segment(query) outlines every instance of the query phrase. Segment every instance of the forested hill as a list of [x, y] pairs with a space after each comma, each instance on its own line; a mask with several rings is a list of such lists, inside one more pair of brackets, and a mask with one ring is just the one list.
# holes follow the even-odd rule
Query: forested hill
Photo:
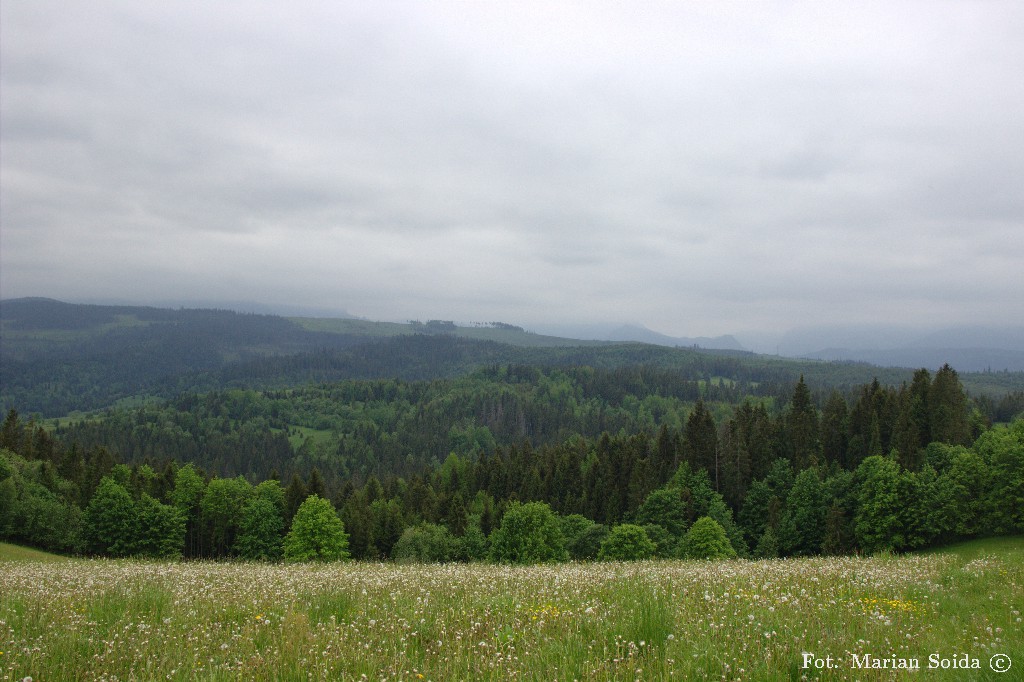
[[[813, 390], [846, 389], [878, 379], [886, 386], [909, 381], [913, 371], [850, 363], [791, 360], [742, 352], [581, 341], [532, 334], [508, 323], [463, 328], [441, 320], [396, 324], [358, 320], [286, 318], [270, 315], [242, 314], [230, 311], [70, 304], [48, 299], [19, 299], [0, 302], [0, 409], [49, 417], [104, 408], [122, 401], [235, 388], [279, 389], [354, 379], [431, 380], [463, 376], [484, 367], [503, 365], [550, 367], [587, 366], [606, 369], [642, 366], [678, 371], [683, 379], [702, 380], [718, 377], [751, 385], [777, 385], [784, 393], [802, 374]], [[963, 386], [973, 395], [995, 401], [1024, 388], [1024, 374], [1018, 373], [962, 374]]]
[[707, 517], [733, 556], [774, 556], [909, 549], [976, 535], [1024, 532], [1024, 396], [1021, 373], [958, 374], [954, 368], [906, 370], [640, 344], [597, 344], [536, 337], [507, 324], [468, 329], [439, 321], [402, 325], [339, 320], [299, 320], [221, 311], [84, 306], [29, 299], [2, 304], [2, 395], [6, 415], [0, 428], [0, 538], [52, 550], [113, 555], [280, 558], [283, 533], [312, 495], [338, 510], [354, 558], [401, 558], [433, 537], [442, 549], [413, 553], [418, 559], [506, 559], [501, 552], [504, 516], [526, 506], [559, 515], [560, 558], [595, 559], [617, 531], [638, 534], [646, 556], [678, 557], [690, 552], [686, 536]]

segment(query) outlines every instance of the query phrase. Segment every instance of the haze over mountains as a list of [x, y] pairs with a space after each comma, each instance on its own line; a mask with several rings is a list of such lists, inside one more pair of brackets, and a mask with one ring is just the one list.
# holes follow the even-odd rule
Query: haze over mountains
[[948, 363], [964, 371], [1024, 371], [1024, 326], [987, 327], [977, 326], [952, 326], [927, 329], [886, 325], [871, 326], [799, 327], [780, 335], [749, 333], [736, 335], [748, 349], [761, 353], [778, 354], [783, 356], [830, 360], [860, 361], [882, 366], [905, 367], [935, 367]]

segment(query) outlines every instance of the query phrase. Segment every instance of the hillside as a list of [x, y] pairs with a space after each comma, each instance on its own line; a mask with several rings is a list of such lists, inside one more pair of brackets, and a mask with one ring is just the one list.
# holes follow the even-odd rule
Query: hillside
[[[736, 382], [791, 384], [802, 374], [813, 390], [847, 389], [876, 379], [891, 386], [911, 380], [912, 370], [855, 363], [784, 359], [741, 351], [674, 348], [651, 344], [586, 341], [534, 334], [507, 323], [463, 327], [437, 320], [400, 324], [351, 319], [293, 318], [215, 310], [69, 304], [49, 299], [17, 299], [0, 302], [0, 409], [50, 417], [103, 408], [120, 402], [229, 388], [282, 388], [349, 379], [384, 379], [427, 380], [460, 376], [489, 365], [588, 366], [611, 368], [645, 365], [680, 371], [686, 378], [722, 377]], [[1024, 373], [965, 373], [961, 378], [968, 392], [995, 401], [1024, 387]]]

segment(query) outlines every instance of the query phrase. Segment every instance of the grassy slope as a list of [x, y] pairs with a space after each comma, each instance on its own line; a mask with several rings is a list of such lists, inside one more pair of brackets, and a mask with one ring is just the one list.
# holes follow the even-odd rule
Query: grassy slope
[[973, 560], [986, 555], [994, 555], [1010, 561], [1015, 561], [1024, 565], [1024, 536], [1005, 536], [964, 541], [941, 547], [925, 550], [922, 554], [949, 554], [968, 560]]
[[15, 562], [48, 562], [65, 561], [69, 560], [68, 558], [39, 550], [6, 543], [0, 542], [0, 562], [4, 562], [8, 561]]

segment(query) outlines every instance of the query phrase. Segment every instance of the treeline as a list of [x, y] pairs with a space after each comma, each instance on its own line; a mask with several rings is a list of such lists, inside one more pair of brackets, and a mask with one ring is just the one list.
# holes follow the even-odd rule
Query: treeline
[[[10, 412], [0, 432], [0, 537], [59, 551], [197, 558], [280, 558], [296, 514], [308, 497], [331, 503], [344, 527], [346, 554], [360, 559], [535, 560], [523, 547], [552, 546], [542, 559], [695, 555], [696, 548], [726, 538], [717, 555], [776, 556], [906, 549], [977, 534], [1024, 532], [1024, 420], [992, 429], [972, 410], [955, 371], [946, 366], [933, 377], [924, 369], [899, 388], [873, 383], [860, 387], [849, 400], [835, 391], [818, 404], [803, 379], [790, 389], [790, 399], [775, 407], [748, 399], [731, 409], [700, 396], [685, 412], [669, 410], [632, 430], [564, 434], [556, 418], [546, 429], [551, 441], [532, 442], [519, 413], [513, 412], [511, 437], [524, 436], [510, 446], [493, 443], [469, 421], [457, 437], [464, 446], [443, 458], [407, 456], [406, 475], [380, 468], [342, 476], [331, 468], [279, 469], [265, 476], [214, 474], [180, 458], [122, 463], [115, 445], [80, 442], [90, 422], [67, 429], [58, 437]], [[280, 428], [296, 415], [274, 412], [303, 404], [284, 395], [232, 393], [180, 398], [177, 414], [210, 427], [189, 431], [182, 423], [155, 425], [176, 433], [182, 448], [197, 436], [234, 435], [239, 425], [279, 418]], [[311, 390], [325, 402], [373, 410], [404, 403], [415, 427], [434, 419], [421, 405], [443, 402], [448, 393], [430, 384], [372, 382]], [[510, 387], [522, 382], [549, 398], [549, 404], [584, 404], [602, 391], [620, 391], [627, 382], [595, 380], [586, 391], [563, 374], [556, 378], [525, 368], [493, 368]], [[637, 403], [623, 413], [635, 419], [651, 407], [627, 393], [618, 404]], [[528, 542], [508, 539], [513, 527], [539, 536]], [[364, 434], [395, 417], [383, 414], [363, 425]], [[256, 457], [264, 443], [256, 437], [243, 447]], [[359, 429], [340, 434], [344, 443], [355, 442]], [[497, 414], [500, 403], [472, 403]], [[688, 538], [700, 520], [701, 538]], [[344, 412], [322, 412], [342, 420]], [[386, 433], [399, 434], [399, 421]]]

